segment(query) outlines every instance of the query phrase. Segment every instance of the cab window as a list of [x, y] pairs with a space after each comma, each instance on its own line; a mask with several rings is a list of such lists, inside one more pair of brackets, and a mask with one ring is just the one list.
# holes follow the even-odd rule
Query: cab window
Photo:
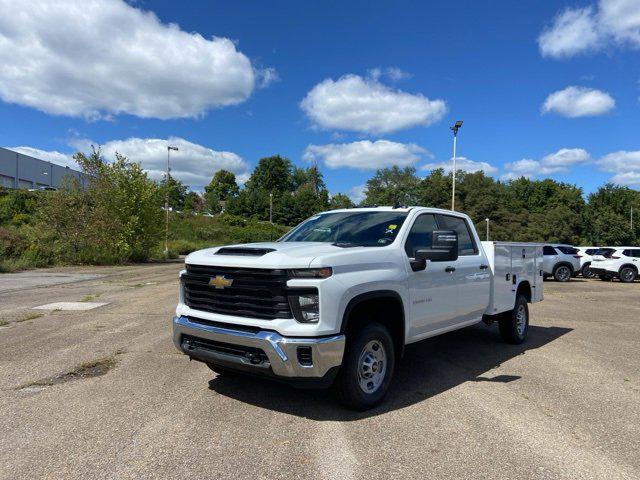
[[405, 249], [406, 253], [409, 258], [415, 258], [415, 254], [416, 250], [430, 248], [432, 243], [432, 232], [437, 229], [435, 217], [433, 214], [422, 214], [414, 222], [405, 243]]
[[437, 218], [439, 229], [448, 230], [452, 230], [456, 232], [458, 236], [458, 252], [459, 256], [474, 255], [479, 252], [467, 223], [463, 218], [444, 215], [438, 215]]

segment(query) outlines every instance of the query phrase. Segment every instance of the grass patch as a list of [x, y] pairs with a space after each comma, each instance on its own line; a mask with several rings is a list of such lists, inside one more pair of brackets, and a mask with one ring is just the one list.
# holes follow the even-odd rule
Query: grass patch
[[18, 323], [27, 321], [39, 318], [45, 315], [42, 313], [37, 313], [33, 312], [35, 313], [30, 313], [18, 318], [16, 321]]
[[92, 301], [95, 297], [94, 295], [85, 295], [81, 300], [81, 302], [88, 302]]
[[9, 323], [8, 321], [1, 319], [0, 320], [0, 327], [8, 325]]
[[81, 379], [96, 377], [104, 375], [117, 365], [117, 355], [124, 353], [124, 350], [118, 350], [113, 355], [93, 361], [83, 363], [66, 372], [47, 378], [34, 381], [17, 387], [16, 390], [19, 390], [31, 387], [46, 387]]

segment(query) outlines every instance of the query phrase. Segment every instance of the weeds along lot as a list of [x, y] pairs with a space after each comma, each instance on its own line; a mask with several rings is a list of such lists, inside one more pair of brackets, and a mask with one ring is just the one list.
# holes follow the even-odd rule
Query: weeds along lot
[[[104, 265], [164, 259], [164, 213], [157, 198], [145, 205], [145, 199], [128, 201], [124, 198], [103, 203], [90, 196], [90, 192], [72, 189], [68, 191], [46, 192], [31, 192], [23, 190], [0, 191], [0, 273], [40, 267], [85, 264]], [[226, 244], [276, 240], [291, 228], [254, 219], [225, 214], [220, 214], [212, 217], [187, 213], [170, 213], [169, 227], [169, 257], [175, 257], [202, 248]]]
[[[67, 267], [46, 270], [71, 275], [102, 275], [96, 278], [43, 288], [18, 288], [21, 276], [34, 276], [40, 272], [22, 272], [10, 282], [12, 290], [0, 293], [0, 346], [0, 479], [65, 478], [233, 478], [459, 479], [463, 478], [520, 479], [640, 479], [639, 441], [640, 437], [640, 285], [577, 279], [566, 283], [544, 282], [545, 301], [532, 305], [529, 338], [522, 346], [502, 343], [496, 327], [474, 326], [409, 346], [385, 403], [368, 413], [355, 413], [342, 408], [331, 391], [297, 390], [281, 384], [237, 376], [219, 376], [178, 352], [172, 343], [170, 318], [177, 302], [177, 276], [182, 264], [172, 263], [97, 267]], [[31, 308], [48, 303], [86, 300], [108, 304], [90, 311], [44, 311]]]

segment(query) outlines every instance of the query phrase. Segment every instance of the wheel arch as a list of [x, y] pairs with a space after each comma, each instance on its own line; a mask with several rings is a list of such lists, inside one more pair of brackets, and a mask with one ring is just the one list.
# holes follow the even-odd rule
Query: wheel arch
[[561, 266], [566, 266], [571, 270], [572, 274], [576, 272], [575, 271], [574, 266], [569, 262], [565, 261], [561, 261], [557, 263], [553, 266], [552, 273], [553, 275], [557, 269], [558, 268]]
[[388, 328], [393, 338], [397, 357], [400, 358], [404, 352], [406, 329], [406, 317], [404, 303], [400, 294], [393, 290], [376, 290], [357, 295], [350, 300], [345, 309], [342, 318], [340, 333], [344, 334], [348, 336], [350, 330], [354, 329], [367, 322], [365, 315], [368, 312], [385, 312], [390, 313], [380, 322]]
[[528, 304], [532, 302], [532, 290], [531, 285], [528, 280], [524, 280], [519, 283], [517, 289], [516, 293], [516, 297], [521, 294], [526, 298]]
[[638, 274], [638, 268], [636, 265], [628, 263], [624, 263], [626, 264], [621, 265], [618, 270], [618, 272], [619, 274], [622, 270], [623, 269], [628, 267], [634, 269]]

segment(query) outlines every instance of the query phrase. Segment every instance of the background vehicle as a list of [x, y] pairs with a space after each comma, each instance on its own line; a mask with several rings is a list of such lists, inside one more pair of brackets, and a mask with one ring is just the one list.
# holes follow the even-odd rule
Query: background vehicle
[[602, 247], [595, 252], [592, 257], [592, 262], [590, 268], [592, 275], [606, 281], [612, 280], [614, 276], [604, 273], [599, 273], [597, 274], [594, 272], [592, 267], [598, 267], [599, 263], [603, 261], [608, 260], [611, 256], [617, 249], [614, 247]]
[[358, 409], [370, 408], [382, 400], [391, 381], [396, 363], [401, 359], [405, 345], [482, 321], [498, 323], [501, 336], [510, 343], [523, 343], [528, 330], [529, 315], [527, 303], [542, 301], [542, 249], [540, 245], [492, 242], [481, 243], [469, 217], [461, 213], [422, 207], [402, 208], [380, 207], [330, 211], [311, 217], [276, 242], [239, 245], [202, 250], [188, 255], [181, 277], [180, 299], [173, 322], [175, 346], [193, 359], [204, 362], [217, 373], [242, 372], [289, 381], [296, 385], [330, 386], [334, 382], [346, 404]]
[[545, 277], [549, 276], [553, 276], [556, 281], [563, 282], [567, 282], [580, 271], [580, 256], [577, 249], [571, 245], [557, 244], [550, 245], [548, 244], [543, 246], [544, 261], [543, 272]]
[[599, 247], [589, 246], [580, 246], [582, 247], [577, 247], [578, 253], [580, 256], [580, 272], [584, 278], [591, 278], [595, 276], [590, 270], [590, 266], [593, 260], [593, 256], [599, 249]]
[[613, 278], [619, 278], [621, 282], [630, 283], [637, 279], [639, 275], [640, 261], [640, 247], [617, 247], [611, 252], [602, 252], [608, 256], [593, 263], [592, 272], [598, 275], [605, 280], [610, 280]]

